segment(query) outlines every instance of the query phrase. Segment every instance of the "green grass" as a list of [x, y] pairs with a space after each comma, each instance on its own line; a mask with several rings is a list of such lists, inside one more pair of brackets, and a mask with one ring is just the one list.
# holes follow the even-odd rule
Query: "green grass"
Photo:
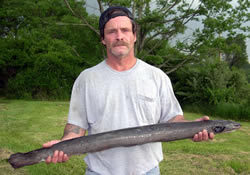
[[[164, 143], [163, 146], [164, 156], [164, 160], [161, 164], [161, 170], [162, 174], [203, 174], [201, 175], [210, 174], [219, 175], [223, 174], [227, 175], [228, 174], [250, 174], [250, 124], [245, 122], [239, 122], [243, 125], [241, 129], [235, 132], [228, 133], [215, 136], [215, 140], [211, 141], [195, 143], [189, 140], [181, 140], [183, 141]], [[190, 119], [194, 119], [199, 117], [200, 115], [190, 113], [186, 113], [186, 118]]]
[[[245, 122], [241, 122], [242, 128], [235, 132], [225, 134], [217, 135], [213, 141], [195, 143], [190, 140], [185, 140], [173, 142], [163, 143], [164, 160], [160, 163], [161, 175], [174, 174], [181, 175], [192, 174], [196, 175], [205, 174], [213, 175], [222, 174], [250, 174], [250, 123]], [[69, 103], [67, 102], [27, 101], [15, 100], [0, 100], [0, 160], [8, 158], [10, 154], [18, 152], [26, 152], [35, 149], [40, 148], [42, 144], [47, 141], [60, 138], [62, 135], [65, 124], [67, 120], [67, 116]], [[29, 166], [15, 170], [12, 169], [8, 163], [4, 161], [0, 161], [0, 175], [55, 175], [84, 174], [86, 166], [83, 160], [84, 155], [79, 156], [73, 156], [67, 163], [46, 165], [45, 163]], [[188, 119], [200, 118], [203, 114], [187, 113], [184, 115]], [[210, 119], [216, 119], [212, 117]]]
[[[3, 159], [8, 158], [11, 153], [22, 152], [26, 152], [35, 149], [40, 148], [42, 144], [50, 140], [57, 139], [62, 137], [63, 130], [67, 120], [67, 114], [69, 103], [67, 102], [55, 102], [33, 101], [12, 101], [1, 100], [0, 103], [0, 160]], [[84, 155], [82, 156], [73, 156], [69, 163], [63, 164], [58, 164], [56, 165], [52, 164], [48, 166], [44, 163], [23, 168], [14, 171], [7, 163], [3, 162], [0, 163], [0, 175], [7, 175], [11, 174], [16, 175], [20, 174], [25, 175], [36, 175], [40, 174], [43, 175], [84, 174], [85, 165], [82, 160]]]

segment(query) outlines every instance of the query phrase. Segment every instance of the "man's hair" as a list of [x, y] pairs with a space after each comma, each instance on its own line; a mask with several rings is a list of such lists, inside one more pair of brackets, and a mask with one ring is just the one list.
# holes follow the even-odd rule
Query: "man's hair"
[[104, 37], [104, 32], [105, 24], [111, 19], [120, 16], [126, 16], [131, 20], [132, 24], [132, 30], [134, 34], [136, 30], [136, 24], [134, 18], [132, 14], [127, 8], [119, 6], [112, 6], [105, 10], [101, 15], [99, 21], [99, 27], [100, 33], [102, 40]]

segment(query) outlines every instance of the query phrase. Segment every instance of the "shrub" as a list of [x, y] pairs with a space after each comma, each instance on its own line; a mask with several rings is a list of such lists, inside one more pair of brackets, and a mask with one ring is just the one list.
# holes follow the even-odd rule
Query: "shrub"
[[244, 104], [226, 103], [222, 103], [215, 105], [201, 104], [197, 105], [199, 104], [193, 105], [195, 104], [189, 105], [187, 105], [187, 104], [183, 106], [184, 110], [191, 112], [203, 113], [207, 115], [219, 117], [226, 119], [238, 120], [243, 121], [250, 121], [250, 111], [249, 104]]
[[[43, 39], [42, 43], [38, 43], [39, 47], [34, 47], [30, 49], [37, 54], [31, 55], [32, 62], [28, 64], [20, 71], [13, 77], [9, 79], [7, 89], [7, 96], [11, 98], [22, 98], [29, 99], [33, 98], [40, 99], [69, 99], [72, 86], [75, 79], [81, 71], [81, 67], [79, 66], [81, 62], [77, 57], [73, 56], [71, 48], [66, 45], [64, 41], [56, 40], [47, 40], [47, 44]], [[47, 47], [44, 51], [40, 50], [45, 47]]]

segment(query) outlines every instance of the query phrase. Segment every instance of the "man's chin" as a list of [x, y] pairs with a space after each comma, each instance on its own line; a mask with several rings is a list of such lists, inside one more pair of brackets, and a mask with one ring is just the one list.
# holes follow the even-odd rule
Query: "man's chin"
[[113, 49], [112, 53], [115, 57], [122, 58], [127, 56], [129, 52], [130, 51], [114, 51]]

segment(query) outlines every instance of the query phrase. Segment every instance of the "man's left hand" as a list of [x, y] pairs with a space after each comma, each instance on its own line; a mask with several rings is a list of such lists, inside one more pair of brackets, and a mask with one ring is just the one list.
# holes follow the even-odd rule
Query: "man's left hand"
[[[195, 142], [206, 141], [209, 139], [213, 139], [214, 137], [214, 133], [210, 132], [212, 133], [208, 133], [207, 130], [203, 130], [203, 131], [196, 134], [194, 136], [192, 140]], [[205, 117], [202, 117], [198, 119], [194, 120], [197, 121], [209, 120], [209, 117], [207, 116], [203, 116]]]

